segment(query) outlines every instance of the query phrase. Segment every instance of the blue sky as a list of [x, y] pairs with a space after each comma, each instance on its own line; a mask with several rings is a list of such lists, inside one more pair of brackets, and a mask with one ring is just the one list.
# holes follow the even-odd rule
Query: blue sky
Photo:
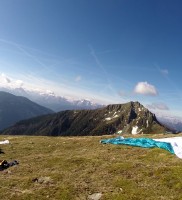
[[1, 76], [11, 77], [11, 79], [18, 80], [22, 87], [32, 87], [50, 90], [61, 96], [72, 96], [75, 98], [85, 98], [106, 103], [121, 103], [129, 101], [138, 101], [157, 112], [164, 112], [182, 116], [182, 81], [181, 77], [182, 53], [182, 1], [174, 0], [0, 0], [0, 72]]

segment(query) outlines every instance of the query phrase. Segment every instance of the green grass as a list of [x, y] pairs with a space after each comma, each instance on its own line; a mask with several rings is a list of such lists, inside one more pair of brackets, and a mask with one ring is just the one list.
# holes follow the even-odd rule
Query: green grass
[[[136, 200], [171, 199], [178, 200], [182, 199], [182, 160], [171, 154], [167, 151], [160, 149], [148, 149], [126, 146], [120, 146], [109, 144], [105, 145], [100, 143], [100, 139], [112, 136], [92, 137], [43, 137], [21, 136], [0, 136], [0, 140], [8, 139], [11, 143], [7, 145], [0, 145], [5, 154], [0, 154], [0, 159], [6, 159], [7, 161], [18, 160], [20, 164], [0, 172], [0, 200], [19, 200], [23, 199], [28, 200], [34, 199], [41, 200], [45, 199], [76, 200], [86, 200], [88, 195], [99, 192], [103, 194], [101, 199], [105, 199], [110, 200], [114, 199], [119, 200]], [[149, 135], [154, 138], [170, 136], [172, 135]], [[35, 181], [36, 177], [39, 181]]]

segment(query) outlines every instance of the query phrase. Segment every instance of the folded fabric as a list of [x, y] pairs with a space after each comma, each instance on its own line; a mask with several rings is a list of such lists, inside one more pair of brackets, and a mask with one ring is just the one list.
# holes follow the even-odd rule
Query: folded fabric
[[160, 142], [165, 142], [170, 143], [173, 148], [174, 152], [176, 155], [178, 157], [182, 159], [182, 137], [170, 137], [172, 138], [167, 138], [155, 139], [153, 140]]
[[110, 143], [110, 144], [127, 145], [141, 147], [148, 148], [152, 148], [156, 147], [164, 149], [168, 151], [173, 154], [175, 153], [173, 148], [171, 144], [168, 142], [158, 141], [148, 138], [126, 138], [126, 139], [123, 137], [115, 137], [117, 138], [105, 139], [101, 140], [100, 142], [104, 144]]
[[3, 140], [5, 141], [0, 141], [0, 144], [9, 144], [9, 140]]

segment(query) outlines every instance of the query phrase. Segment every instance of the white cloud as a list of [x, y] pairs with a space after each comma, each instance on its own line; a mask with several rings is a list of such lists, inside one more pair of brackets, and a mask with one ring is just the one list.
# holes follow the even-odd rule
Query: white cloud
[[169, 110], [169, 108], [166, 104], [162, 103], [154, 103], [146, 105], [147, 108], [155, 110], [155, 109], [160, 110]]
[[[1, 74], [0, 72], [0, 90], [6, 89], [8, 89], [4, 91], [14, 91], [14, 89], [19, 89], [15, 91], [18, 91], [23, 92], [24, 91], [29, 94], [30, 93], [38, 93], [44, 95], [44, 94], [48, 94], [51, 96], [59, 96], [67, 98], [76, 100], [81, 99], [88, 99], [95, 103], [106, 104], [104, 105], [115, 103], [124, 103], [127, 101], [123, 99], [122, 99], [117, 96], [112, 95], [112, 98], [110, 94], [104, 94], [104, 92], [102, 96], [100, 92], [96, 92], [94, 93], [90, 91], [85, 86], [79, 87], [75, 86], [74, 82], [69, 80], [67, 81], [63, 80], [63, 82], [59, 83], [58, 83], [53, 80], [48, 80], [38, 76], [34, 75], [21, 73], [22, 74], [12, 75], [7, 74], [9, 75]], [[21, 93], [21, 96], [25, 94]], [[82, 78], [81, 75], [80, 78]], [[108, 88], [110, 87], [109, 85]]]
[[7, 74], [2, 73], [1, 75], [0, 73], [0, 87], [7, 88], [21, 88], [23, 85], [24, 84], [22, 80], [17, 80], [13, 79], [6, 75]]
[[119, 96], [125, 98], [123, 97], [128, 97], [132, 95], [130, 93], [123, 90], [120, 90], [118, 93]]
[[10, 87], [11, 83], [12, 85], [12, 80], [4, 74], [2, 74], [4, 73], [0, 74], [0, 87]]
[[152, 85], [146, 82], [141, 82], [137, 83], [137, 84], [134, 89], [134, 92], [137, 94], [145, 95], [156, 96], [158, 93], [155, 87], [155, 86]]
[[21, 80], [17, 80], [16, 79], [15, 84], [17, 87], [22, 87], [23, 85], [23, 81]]
[[76, 83], [77, 82], [81, 81], [82, 77], [81, 76], [77, 76], [75, 79]]
[[3, 72], [1, 75], [0, 73], [0, 84], [7, 84], [11, 83], [11, 79], [4, 74]]

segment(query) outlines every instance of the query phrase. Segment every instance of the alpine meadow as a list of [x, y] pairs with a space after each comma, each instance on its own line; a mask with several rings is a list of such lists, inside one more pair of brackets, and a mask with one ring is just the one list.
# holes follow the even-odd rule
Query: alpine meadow
[[151, 200], [182, 200], [182, 78], [182, 25], [182, 0], [176, 0], [37, 0], [0, 0], [0, 180], [0, 200]]

